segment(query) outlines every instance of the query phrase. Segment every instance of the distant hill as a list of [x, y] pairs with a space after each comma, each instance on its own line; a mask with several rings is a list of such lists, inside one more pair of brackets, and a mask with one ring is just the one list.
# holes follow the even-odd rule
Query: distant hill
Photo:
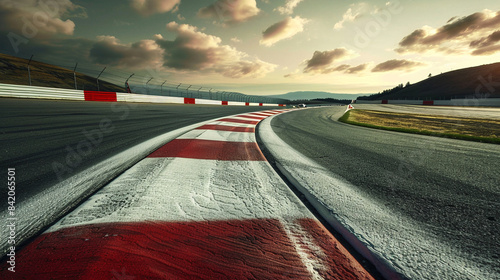
[[343, 94], [326, 92], [318, 91], [298, 91], [294, 92], [290, 92], [285, 94], [268, 96], [275, 98], [281, 98], [291, 100], [301, 100], [322, 99], [331, 98], [341, 100], [345, 99], [350, 100], [356, 99], [358, 96], [362, 96], [367, 94]]
[[[60, 67], [36, 61], [33, 60], [30, 65], [32, 84], [34, 86], [38, 86], [60, 88], [75, 89], [73, 71]], [[24, 85], [29, 85], [28, 73], [27, 68], [28, 60], [4, 54], [0, 54], [0, 83]], [[76, 72], [78, 89], [93, 90], [97, 90], [96, 78]], [[125, 88], [102, 80], [99, 80], [99, 89], [102, 91], [125, 92]]]
[[382, 99], [446, 99], [472, 97], [480, 98], [493, 97], [500, 98], [500, 63], [494, 63], [492, 64], [484, 65], [456, 70], [433, 76], [412, 85], [406, 86], [400, 86], [369, 97], [362, 97], [357, 99], [379, 100]]

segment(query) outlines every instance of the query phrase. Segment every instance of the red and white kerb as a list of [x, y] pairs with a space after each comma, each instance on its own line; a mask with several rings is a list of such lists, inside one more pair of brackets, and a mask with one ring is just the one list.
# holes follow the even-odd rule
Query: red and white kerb
[[16, 273], [9, 272], [5, 263], [0, 266], [0, 279], [231, 279], [373, 279], [330, 233], [318, 221], [289, 189], [268, 163], [257, 145], [254, 132], [258, 122], [268, 116], [280, 113], [284, 110], [272, 110], [226, 117], [193, 130], [166, 144], [122, 174], [24, 248], [18, 252]]

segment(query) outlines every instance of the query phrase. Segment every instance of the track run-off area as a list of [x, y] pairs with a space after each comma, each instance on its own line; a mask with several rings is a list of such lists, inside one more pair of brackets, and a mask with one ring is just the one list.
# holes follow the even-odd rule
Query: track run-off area
[[[2, 154], [2, 180], [7, 181], [7, 168], [16, 168], [18, 229], [20, 239], [28, 240], [16, 253], [16, 275], [6, 269], [10, 266], [4, 261], [0, 266], [0, 279], [22, 279], [36, 275], [38, 279], [111, 279], [124, 276], [145, 279], [368, 279], [384, 277], [388, 279], [500, 279], [499, 259], [500, 243], [500, 191], [498, 186], [500, 147], [495, 145], [376, 130], [344, 124], [337, 121], [346, 109], [339, 106], [288, 111], [281, 108], [256, 108], [223, 106], [172, 105], [2, 99], [0, 103], [3, 122], [1, 134]], [[342, 236], [378, 270], [371, 275], [326, 228]], [[7, 215], [7, 194], [2, 192], [2, 217]], [[290, 187], [308, 201], [307, 208]], [[7, 229], [2, 228], [2, 236], [8, 236]], [[9, 246], [2, 242], [4, 252]]]

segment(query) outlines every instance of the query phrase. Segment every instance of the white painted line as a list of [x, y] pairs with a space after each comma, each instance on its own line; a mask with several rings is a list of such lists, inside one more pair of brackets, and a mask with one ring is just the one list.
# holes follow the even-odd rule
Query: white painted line
[[[244, 114], [246, 115], [237, 115], [231, 118], [244, 120], [251, 121], [258, 121], [265, 118], [265, 116], [258, 116], [248, 114]], [[261, 118], [259, 119], [257, 119], [257, 117]]]
[[178, 158], [145, 158], [102, 189], [71, 213], [50, 228], [47, 232], [56, 231], [63, 228], [92, 224], [115, 222], [172, 221], [219, 221], [285, 217], [296, 219], [305, 218], [314, 218], [311, 214], [273, 171], [266, 161], [224, 161]]
[[250, 113], [246, 113], [248, 114], [243, 114], [246, 116], [258, 118], [262, 118], [263, 119], [269, 116], [271, 115], [269, 114], [264, 114], [266, 116], [263, 116], [263, 114]]
[[237, 115], [229, 117], [232, 119], [235, 119], [247, 121], [259, 121], [259, 120], [251, 118], [246, 118], [239, 115]]
[[207, 130], [195, 129], [184, 134], [176, 139], [188, 139], [209, 140], [216, 141], [237, 142], [256, 142], [255, 135], [254, 133], [242, 132], [223, 131], [215, 130]]
[[310, 274], [311, 279], [318, 280], [323, 280], [319, 272], [321, 270], [325, 271], [329, 268], [320, 261], [322, 260], [313, 254], [318, 254], [325, 257], [325, 254], [321, 248], [315, 244], [310, 237], [309, 233], [304, 230], [300, 224], [287, 221], [281, 221], [284, 229], [287, 235], [293, 244], [297, 252], [300, 257], [302, 262]]
[[213, 121], [206, 124], [211, 125], [221, 125], [225, 126], [242, 127], [256, 127], [256, 125], [254, 124], [249, 124], [239, 123], [231, 122], [217, 121]]

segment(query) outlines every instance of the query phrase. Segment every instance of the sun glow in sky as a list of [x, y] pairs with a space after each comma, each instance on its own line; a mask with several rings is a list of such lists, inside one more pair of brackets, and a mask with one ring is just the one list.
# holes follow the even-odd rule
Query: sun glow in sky
[[342, 0], [110, 0], [103, 1], [51, 0], [1, 0], [0, 5], [0, 52], [21, 57], [28, 57], [33, 54], [42, 61], [69, 65], [75, 62], [100, 67], [104, 66], [124, 72], [139, 73], [173, 81], [259, 95], [278, 94], [294, 91], [324, 91], [340, 93], [373, 93], [407, 82], [417, 82], [429, 76], [461, 68], [498, 62], [500, 51], [500, 2], [496, 0], [465, 1], [461, 0], [368, 0], [363, 2]]

